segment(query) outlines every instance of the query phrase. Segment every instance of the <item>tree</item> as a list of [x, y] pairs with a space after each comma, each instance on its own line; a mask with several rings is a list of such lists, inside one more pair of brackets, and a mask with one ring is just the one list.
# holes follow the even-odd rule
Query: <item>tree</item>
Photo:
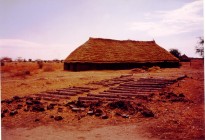
[[202, 57], [204, 58], [204, 38], [200, 37], [199, 36], [199, 40], [196, 47], [196, 53], [197, 53]]
[[180, 58], [181, 54], [178, 49], [170, 49], [170, 51], [169, 52], [173, 55], [178, 58]]
[[0, 60], [2, 62], [12, 62], [12, 58], [8, 57], [2, 57]]
[[25, 60], [21, 57], [17, 57], [16, 61], [19, 62], [23, 62]]

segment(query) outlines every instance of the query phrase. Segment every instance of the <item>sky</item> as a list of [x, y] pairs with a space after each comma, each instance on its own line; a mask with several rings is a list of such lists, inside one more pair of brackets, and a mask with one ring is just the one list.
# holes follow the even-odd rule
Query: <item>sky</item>
[[87, 41], [89, 37], [100, 38], [106, 38], [118, 40], [128, 40], [126, 39], [145, 41], [155, 40], [158, 45], [169, 51], [172, 48], [177, 49], [183, 54], [185, 54], [190, 57], [199, 57], [199, 55], [195, 53], [195, 47], [199, 41], [199, 37], [203, 37], [204, 33], [203, 14], [203, 0], [0, 0], [0, 56], [2, 57], [6, 56], [15, 59], [19, 57], [27, 59], [41, 59], [45, 60], [64, 59], [73, 51], [78, 47]]

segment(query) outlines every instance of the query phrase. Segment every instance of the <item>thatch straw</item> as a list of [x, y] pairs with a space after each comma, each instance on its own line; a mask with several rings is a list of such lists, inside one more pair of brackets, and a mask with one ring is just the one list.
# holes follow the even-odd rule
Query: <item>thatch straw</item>
[[79, 47], [74, 51], [66, 58], [65, 62], [79, 62], [100, 63], [122, 63], [120, 62], [132, 63], [141, 62], [139, 63], [148, 62], [161, 62], [165, 61], [178, 62], [179, 60], [164, 49], [162, 48], [153, 41], [142, 41], [122, 40], [123, 41], [117, 40], [106, 39], [96, 38], [90, 38], [89, 40]]

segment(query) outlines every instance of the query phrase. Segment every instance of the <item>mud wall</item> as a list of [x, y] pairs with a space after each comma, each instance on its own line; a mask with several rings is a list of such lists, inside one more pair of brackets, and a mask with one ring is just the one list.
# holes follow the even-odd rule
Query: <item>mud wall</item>
[[64, 70], [77, 71], [94, 70], [118, 70], [131, 69], [136, 68], [147, 67], [158, 66], [162, 68], [175, 68], [180, 66], [179, 62], [169, 62], [163, 61], [165, 62], [148, 63], [66, 63], [65, 61], [64, 66]]

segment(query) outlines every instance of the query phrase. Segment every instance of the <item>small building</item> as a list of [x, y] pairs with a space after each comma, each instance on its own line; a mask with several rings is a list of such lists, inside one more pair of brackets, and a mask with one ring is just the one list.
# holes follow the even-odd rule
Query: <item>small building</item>
[[181, 58], [179, 58], [181, 62], [190, 62], [191, 60], [189, 57], [184, 54], [181, 56], [179, 57]]
[[108, 70], [128, 69], [137, 68], [145, 66], [147, 67], [158, 66], [163, 67], [161, 68], [168, 67], [179, 67], [179, 59], [175, 57], [163, 48], [156, 44], [155, 41], [144, 41], [122, 40], [117, 40], [97, 38], [89, 38], [89, 40], [75, 50], [65, 59], [64, 64], [64, 70], [78, 71], [89, 70], [101, 70], [110, 69]]

